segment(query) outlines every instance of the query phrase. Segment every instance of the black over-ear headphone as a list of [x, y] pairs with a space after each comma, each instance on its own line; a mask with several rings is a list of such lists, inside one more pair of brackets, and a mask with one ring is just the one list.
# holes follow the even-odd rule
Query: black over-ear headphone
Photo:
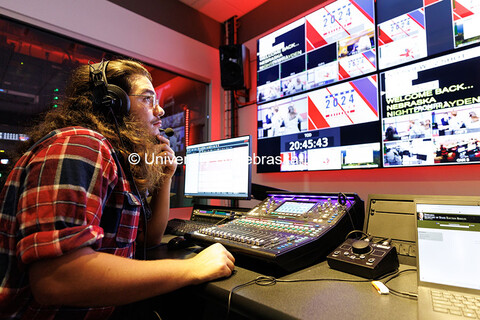
[[118, 120], [129, 114], [130, 108], [130, 101], [127, 93], [121, 88], [115, 85], [108, 84], [106, 75], [106, 71], [109, 61], [107, 60], [94, 64], [89, 64], [90, 71], [89, 76], [93, 89], [94, 99], [93, 103], [94, 107], [98, 108], [106, 115], [111, 109]]

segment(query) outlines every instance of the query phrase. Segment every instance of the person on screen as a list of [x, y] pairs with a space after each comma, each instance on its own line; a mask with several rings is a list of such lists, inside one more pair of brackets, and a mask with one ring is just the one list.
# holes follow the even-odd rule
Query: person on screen
[[451, 134], [453, 134], [457, 132], [466, 127], [464, 121], [458, 116], [458, 112], [455, 110], [451, 110], [448, 119], [448, 128], [451, 132]]
[[279, 92], [279, 88], [277, 87], [273, 84], [272, 84], [268, 87], [268, 91], [267, 98], [268, 100], [272, 100], [278, 98], [280, 96], [278, 90]]
[[259, 103], [265, 101], [265, 98], [263, 90], [258, 90], [258, 96], [257, 100]]
[[443, 144], [441, 145], [440, 146], [440, 154], [441, 158], [440, 162], [444, 163], [447, 162], [448, 162], [449, 152], [449, 151]]
[[471, 128], [472, 129], [476, 128], [480, 128], [480, 119], [473, 110], [469, 112], [469, 117], [470, 121], [467, 125], [467, 128]]
[[305, 87], [301, 79], [300, 78], [299, 76], [297, 79], [296, 77], [296, 82], [294, 87], [295, 91], [296, 92], [300, 92], [305, 90]]
[[395, 127], [390, 126], [386, 128], [385, 135], [385, 141], [390, 141], [399, 140], [401, 139]]
[[302, 119], [298, 114], [294, 108], [293, 105], [289, 105], [288, 108], [288, 112], [287, 117], [285, 121], [285, 129], [284, 133], [286, 134], [297, 133], [301, 131], [301, 125]]
[[424, 132], [423, 128], [419, 122], [418, 120], [410, 120], [408, 131], [409, 137], [409, 139], [422, 138], [424, 137]]
[[274, 106], [271, 106], [270, 108], [266, 110], [265, 116], [262, 120], [263, 137], [269, 137], [273, 136], [272, 124], [272, 120], [275, 112], [274, 110]]
[[277, 136], [283, 134], [284, 129], [285, 125], [285, 121], [283, 117], [279, 111], [279, 106], [274, 106], [273, 109], [273, 113], [271, 118], [272, 124], [272, 136]]
[[426, 120], [420, 123], [423, 131], [424, 133], [424, 137], [430, 137], [432, 133], [432, 128], [431, 121], [430, 119], [426, 119]]
[[176, 152], [180, 151], [180, 148], [178, 138], [178, 134], [174, 131], [172, 136], [169, 137], [169, 142], [171, 147], [174, 152]]
[[386, 153], [385, 156], [386, 163], [387, 163], [390, 165], [401, 165], [402, 163], [402, 157], [400, 154], [399, 150], [396, 148], [389, 148]]
[[[82, 65], [75, 70], [67, 86], [62, 105], [48, 112], [43, 122], [31, 132], [28, 149], [17, 161], [0, 195], [0, 284], [0, 319], [105, 319], [112, 317], [131, 319], [127, 313], [115, 311], [115, 306], [125, 305], [187, 286], [230, 275], [234, 267], [234, 257], [220, 244], [212, 245], [191, 259], [177, 260], [134, 260], [135, 247], [144, 248], [160, 244], [169, 216], [169, 195], [171, 180], [177, 166], [174, 153], [167, 139], [158, 133], [164, 111], [158, 104], [150, 74], [141, 64], [128, 60], [109, 61], [103, 61], [98, 69], [93, 65]], [[98, 99], [97, 82], [89, 80], [94, 71], [104, 68], [108, 86], [118, 86], [114, 91], [130, 103], [130, 110], [107, 107], [113, 99]], [[164, 160], [150, 165], [130, 155], [156, 154]], [[153, 195], [149, 207], [144, 200], [148, 194]]]
[[289, 95], [295, 93], [295, 85], [292, 79], [290, 79], [285, 83], [284, 84], [284, 90], [283, 95]]

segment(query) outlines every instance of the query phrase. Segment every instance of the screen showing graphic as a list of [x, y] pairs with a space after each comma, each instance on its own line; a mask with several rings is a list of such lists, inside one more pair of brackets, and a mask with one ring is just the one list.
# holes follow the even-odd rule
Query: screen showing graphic
[[442, 53], [467, 45], [480, 42], [480, 2], [475, 0], [411, 0], [407, 1], [401, 0], [377, 0], [376, 7], [379, 62], [379, 68], [382, 69]]
[[373, 0], [338, 0], [258, 40], [257, 49], [257, 102], [262, 103], [293, 95], [337, 81], [367, 74], [376, 70], [374, 9]]
[[[419, 280], [426, 282], [480, 290], [480, 280], [477, 276], [480, 265], [480, 257], [476, 255], [471, 256], [470, 252], [477, 252], [480, 248], [480, 205], [469, 205], [461, 202], [457, 204], [443, 204], [417, 203], [417, 226], [418, 252]], [[440, 249], [443, 255], [436, 254]], [[448, 255], [449, 259], [441, 259]]]
[[246, 199], [250, 199], [251, 181], [251, 139], [249, 135], [241, 137], [233, 138], [187, 146], [186, 150], [185, 169], [185, 196], [190, 197], [219, 198]]
[[452, 3], [455, 44], [455, 47], [460, 47], [468, 44], [475, 43], [480, 41], [480, 2], [475, 0], [457, 0]]
[[383, 163], [384, 167], [467, 163], [480, 162], [480, 46], [385, 72], [380, 75], [383, 141]]
[[259, 39], [257, 51], [257, 154], [261, 159], [256, 172], [272, 172], [436, 165], [445, 164], [480, 163], [480, 103], [479, 75], [480, 21], [480, 0], [337, 0]]
[[258, 156], [265, 158], [281, 156], [280, 164], [265, 163], [257, 164], [257, 172], [292, 171], [342, 169], [368, 167], [378, 167], [380, 163], [380, 142], [378, 138], [380, 128], [379, 121], [376, 76], [371, 76], [334, 85], [307, 93], [258, 106]]

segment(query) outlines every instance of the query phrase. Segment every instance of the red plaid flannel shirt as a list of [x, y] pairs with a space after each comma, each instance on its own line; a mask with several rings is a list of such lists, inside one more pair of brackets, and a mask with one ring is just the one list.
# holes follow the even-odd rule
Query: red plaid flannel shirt
[[0, 318], [27, 319], [106, 319], [113, 311], [113, 307], [97, 308], [76, 308], [57, 306], [42, 306], [34, 300], [28, 282], [27, 266], [38, 260], [57, 257], [82, 247], [90, 246], [95, 250], [132, 258], [134, 253], [140, 210], [140, 199], [133, 194], [116, 155], [112, 147], [104, 137], [95, 131], [79, 127], [71, 127], [54, 131], [35, 144], [32, 148], [21, 157], [10, 174], [0, 196]]

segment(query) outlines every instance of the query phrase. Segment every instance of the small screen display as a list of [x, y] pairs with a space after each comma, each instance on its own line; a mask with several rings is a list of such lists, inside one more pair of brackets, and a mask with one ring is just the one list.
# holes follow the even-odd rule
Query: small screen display
[[314, 202], [303, 202], [289, 201], [285, 201], [279, 208], [274, 211], [277, 213], [283, 213], [287, 214], [298, 215], [303, 214], [309, 211], [316, 203]]
[[186, 149], [185, 190], [185, 195], [190, 197], [246, 199], [250, 198], [251, 183], [251, 153], [250, 136], [241, 137], [221, 140], [189, 146]]

